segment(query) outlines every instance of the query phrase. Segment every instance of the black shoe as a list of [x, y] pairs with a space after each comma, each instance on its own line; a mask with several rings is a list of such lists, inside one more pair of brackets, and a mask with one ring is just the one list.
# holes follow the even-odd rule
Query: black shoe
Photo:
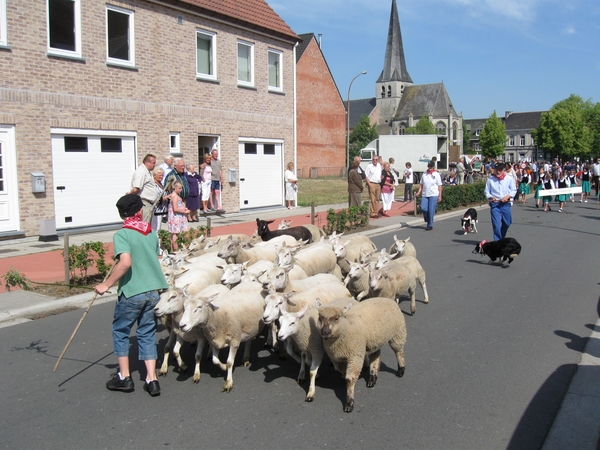
[[160, 395], [160, 386], [158, 380], [153, 380], [155, 381], [145, 382], [143, 388], [146, 392], [148, 392], [152, 397]]
[[115, 391], [131, 392], [134, 391], [134, 383], [131, 376], [127, 376], [122, 381], [118, 373], [115, 373], [114, 375], [106, 384], [107, 389]]
[[428, 231], [434, 229], [431, 227], [426, 227], [426, 229], [424, 230]]

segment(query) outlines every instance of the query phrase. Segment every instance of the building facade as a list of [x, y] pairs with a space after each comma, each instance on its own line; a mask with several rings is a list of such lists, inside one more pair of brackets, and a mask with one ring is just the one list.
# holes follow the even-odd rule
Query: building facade
[[[146, 153], [155, 154], [159, 164], [167, 153], [181, 157], [197, 167], [203, 155], [216, 148], [222, 161], [225, 180], [222, 195], [224, 208], [230, 211], [283, 204], [283, 162], [295, 159], [294, 121], [295, 45], [300, 39], [263, 0], [248, 0], [243, 4], [221, 0], [153, 1], [47, 0], [38, 2], [0, 2], [0, 63], [3, 76], [0, 92], [0, 158], [3, 179], [0, 188], [0, 235], [38, 234], [41, 220], [54, 219], [58, 231], [119, 222], [115, 205], [117, 198], [130, 189], [131, 175]], [[40, 190], [40, 179], [46, 183]]]

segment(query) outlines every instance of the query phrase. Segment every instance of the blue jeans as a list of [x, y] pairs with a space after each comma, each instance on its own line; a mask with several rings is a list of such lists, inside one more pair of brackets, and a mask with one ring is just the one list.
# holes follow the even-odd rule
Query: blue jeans
[[431, 197], [422, 197], [421, 204], [421, 209], [423, 213], [424, 219], [427, 224], [427, 227], [433, 227], [434, 217], [436, 210], [438, 200], [438, 196], [433, 196]]
[[129, 356], [129, 337], [133, 324], [137, 322], [136, 336], [138, 344], [138, 348], [139, 360], [150, 360], [157, 359], [156, 340], [156, 330], [157, 324], [154, 309], [159, 299], [159, 295], [157, 291], [150, 291], [127, 298], [121, 294], [118, 299], [115, 305], [113, 324], [112, 329], [114, 353], [118, 357]]
[[502, 203], [489, 202], [490, 207], [491, 219], [493, 230], [494, 240], [499, 240], [506, 237], [507, 231], [512, 222], [512, 214], [510, 202]]

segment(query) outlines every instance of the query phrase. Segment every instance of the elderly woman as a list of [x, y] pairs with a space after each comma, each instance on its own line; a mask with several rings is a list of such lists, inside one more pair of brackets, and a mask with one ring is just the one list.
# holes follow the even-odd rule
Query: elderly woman
[[351, 168], [348, 174], [348, 183], [349, 203], [349, 207], [354, 207], [352, 206], [360, 207], [362, 202], [362, 193], [364, 189], [363, 181], [361, 176], [358, 171], [359, 165], [359, 161], [354, 160], [356, 161], [352, 161]]
[[195, 171], [194, 165], [190, 164], [187, 168], [185, 175], [188, 181], [189, 187], [190, 188], [188, 197], [186, 199], [186, 206], [190, 211], [188, 214], [188, 222], [198, 222], [198, 211], [200, 207], [200, 183], [203, 181], [199, 173]]
[[167, 197], [165, 195], [165, 190], [162, 181], [164, 177], [164, 171], [161, 167], [157, 167], [152, 171], [152, 175], [155, 182], [158, 193], [158, 198], [157, 203], [155, 206], [155, 213], [151, 224], [153, 230], [157, 233], [160, 228], [163, 217], [167, 214], [157, 214], [156, 208], [163, 200], [163, 202], [167, 201]]
[[384, 162], [381, 177], [381, 189], [382, 207], [379, 212], [382, 216], [386, 217], [390, 217], [387, 211], [391, 210], [392, 204], [394, 197], [394, 177], [391, 171], [390, 164], [389, 162]]
[[287, 169], [285, 172], [285, 198], [287, 205], [288, 209], [292, 209], [295, 207], [297, 192], [298, 191], [297, 184], [297, 178], [294, 172], [293, 173], [294, 165], [292, 162], [288, 162]]

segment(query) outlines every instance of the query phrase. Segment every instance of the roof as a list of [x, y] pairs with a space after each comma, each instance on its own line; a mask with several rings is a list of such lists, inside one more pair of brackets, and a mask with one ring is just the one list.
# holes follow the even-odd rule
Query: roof
[[432, 114], [433, 117], [446, 117], [450, 114], [457, 116], [456, 112], [443, 83], [436, 83], [432, 84], [406, 86], [394, 120], [398, 120], [407, 119], [411, 114], [415, 119]]
[[[368, 98], [352, 100], [350, 102], [350, 129], [354, 129], [354, 128], [359, 122], [363, 115], [370, 116], [376, 106], [376, 98]], [[347, 111], [347, 101], [344, 101], [344, 105]]]
[[238, 0], [164, 0], [165, 3], [175, 5], [180, 8], [192, 10], [196, 12], [245, 27], [276, 35], [287, 40], [294, 41], [298, 41], [298, 36], [278, 14], [263, 0], [244, 0], [243, 2]]
[[376, 82], [400, 81], [411, 83], [413, 82], [407, 70], [403, 48], [402, 38], [396, 0], [392, 0], [392, 4], [388, 34], [383, 71]]
[[469, 131], [472, 135], [477, 129], [482, 130], [484, 127], [488, 119], [486, 118], [483, 118], [479, 119], [464, 119], [464, 121], [465, 131]]
[[541, 116], [543, 113], [543, 111], [538, 111], [534, 112], [510, 113], [504, 120], [506, 130], [530, 130], [539, 127], [541, 120]]

